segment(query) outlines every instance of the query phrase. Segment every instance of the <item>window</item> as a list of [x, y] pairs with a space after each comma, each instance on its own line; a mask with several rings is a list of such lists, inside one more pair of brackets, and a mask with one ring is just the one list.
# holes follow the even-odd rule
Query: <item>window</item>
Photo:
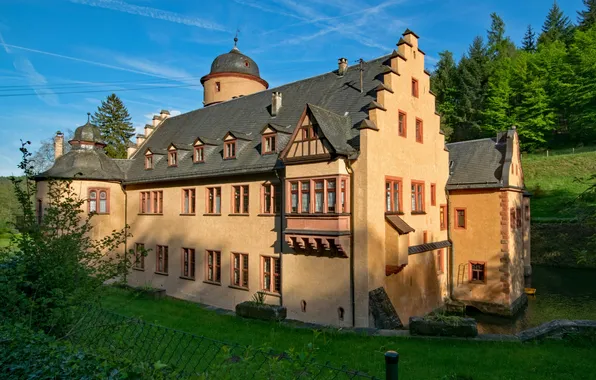
[[181, 276], [185, 278], [194, 279], [195, 277], [195, 250], [188, 248], [182, 248], [182, 271]]
[[140, 214], [163, 214], [163, 191], [145, 191], [140, 193]]
[[280, 212], [281, 206], [281, 189], [280, 185], [267, 183], [262, 185], [262, 208], [261, 212], [264, 214], [276, 214]]
[[216, 92], [220, 92], [221, 90], [221, 83], [219, 82], [215, 82], [215, 88]]
[[347, 189], [346, 188], [346, 180], [341, 179], [343, 180], [339, 181], [341, 182], [340, 195], [340, 212], [343, 213], [347, 212], [347, 208], [346, 193]]
[[168, 273], [168, 246], [157, 245], [156, 256], [156, 271], [157, 273], [166, 274]]
[[301, 202], [302, 206], [301, 211], [303, 213], [309, 213], [310, 211], [310, 182], [308, 181], [304, 181], [306, 182], [301, 182]]
[[322, 213], [324, 209], [324, 180], [319, 180], [315, 181], [315, 213]]
[[92, 212], [100, 214], [105, 214], [109, 213], [109, 195], [108, 197], [109, 189], [89, 189], [89, 198], [88, 202], [89, 204], [88, 208], [90, 213]]
[[262, 256], [262, 284], [261, 289], [267, 292], [279, 294], [281, 290], [281, 286], [280, 275], [281, 274], [280, 259], [273, 257]]
[[412, 85], [411, 83], [412, 89], [412, 96], [418, 98], [419, 96], [419, 83], [417, 79], [413, 78], [412, 79]]
[[194, 149], [193, 162], [196, 163], [200, 163], [204, 162], [204, 147], [200, 146], [201, 147], [195, 147]]
[[524, 211], [525, 216], [525, 220], [528, 221], [530, 221], [530, 207], [527, 203], [524, 208], [525, 212]]
[[215, 187], [213, 188], [207, 188], [207, 214], [221, 214], [221, 187]]
[[232, 253], [232, 274], [231, 282], [232, 286], [240, 287], [248, 289], [249, 285], [248, 281], [249, 271], [249, 267], [248, 254], [238, 253]]
[[249, 214], [249, 189], [248, 185], [242, 185], [240, 186], [233, 186], [233, 214]]
[[423, 231], [423, 244], [429, 243], [428, 242], [428, 231]]
[[420, 213], [424, 212], [424, 182], [418, 182], [412, 181], [411, 188], [411, 205], [412, 213]]
[[435, 255], [436, 261], [436, 267], [437, 273], [443, 273], [444, 271], [444, 251], [443, 249], [439, 249], [436, 253], [436, 257]]
[[327, 199], [326, 204], [328, 214], [329, 213], [335, 213], [336, 211], [336, 181], [335, 179], [326, 180]]
[[402, 212], [402, 203], [401, 194], [402, 184], [402, 180], [398, 178], [390, 178], [386, 177], [385, 191], [386, 193], [386, 212]]
[[168, 152], [168, 166], [172, 167], [177, 166], [178, 162], [177, 159], [177, 151], [172, 151]]
[[144, 244], [142, 243], [135, 243], [135, 260], [133, 264], [133, 268], [139, 270], [144, 270], [145, 268]]
[[486, 283], [486, 262], [479, 262], [469, 261], [469, 281], [472, 283]]
[[183, 199], [182, 202], [182, 208], [181, 213], [184, 214], [195, 214], [196, 194], [196, 190], [194, 189], [183, 189], [182, 192]]
[[430, 185], [431, 195], [431, 204], [432, 206], [436, 206], [436, 184], [432, 184]]
[[275, 153], [276, 151], [276, 135], [274, 134], [263, 135], [262, 146], [262, 154], [266, 154]]
[[445, 205], [441, 205], [440, 208], [440, 216], [439, 214], [440, 222], [440, 230], [446, 230], [447, 228], [447, 221], [448, 223], [447, 216], [447, 206]]
[[466, 229], [466, 223], [467, 225], [466, 216], [466, 209], [464, 208], [456, 208], [455, 211], [455, 229]]
[[302, 127], [302, 141], [316, 140], [316, 136], [314, 132], [314, 127], [311, 125], [307, 125]]
[[522, 222], [521, 207], [517, 207], [516, 210], [516, 226], [517, 228], [521, 228], [522, 226]]
[[398, 135], [404, 137], [408, 136], [407, 135], [407, 114], [404, 112], [400, 111], [398, 117]]
[[224, 159], [232, 159], [236, 158], [236, 141], [230, 141], [224, 143]]
[[37, 199], [36, 207], [36, 211], [37, 221], [38, 225], [41, 225], [43, 220], [43, 203], [41, 199]]
[[148, 170], [153, 169], [153, 155], [151, 154], [145, 156], [145, 169]]
[[416, 119], [416, 142], [423, 143], [423, 121], [420, 119]]
[[205, 274], [206, 281], [218, 284], [222, 283], [221, 282], [221, 252], [217, 251], [211, 251], [207, 250], [206, 253], [206, 276]]
[[296, 213], [298, 212], [299, 196], [298, 194], [299, 182], [291, 182], [290, 186], [291, 190], [291, 211], [292, 213]]

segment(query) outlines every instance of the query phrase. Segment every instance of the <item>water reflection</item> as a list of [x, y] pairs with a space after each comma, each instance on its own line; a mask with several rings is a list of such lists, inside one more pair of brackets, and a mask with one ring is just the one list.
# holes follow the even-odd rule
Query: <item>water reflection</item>
[[577, 269], [534, 266], [530, 285], [538, 290], [536, 296], [529, 296], [528, 307], [515, 319], [484, 315], [469, 309], [467, 313], [478, 321], [478, 329], [480, 333], [491, 334], [512, 334], [528, 328], [534, 327], [554, 319], [587, 319], [596, 320], [596, 269]]

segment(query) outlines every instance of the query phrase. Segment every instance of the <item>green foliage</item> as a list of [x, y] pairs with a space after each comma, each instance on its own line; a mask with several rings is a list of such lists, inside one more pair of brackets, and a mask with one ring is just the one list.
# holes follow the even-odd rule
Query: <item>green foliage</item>
[[439, 311], [435, 311], [424, 316], [423, 319], [430, 322], [439, 322], [444, 323], [450, 326], [458, 326], [462, 324], [464, 318], [460, 316], [449, 314]]
[[91, 119], [94, 124], [100, 129], [102, 137], [107, 145], [105, 149], [108, 156], [112, 158], [118, 158], [122, 159], [127, 157], [127, 148], [131, 138], [134, 134], [134, 130], [128, 110], [120, 99], [116, 94], [111, 94], [101, 104]]
[[569, 19], [560, 8], [555, 0], [550, 10], [542, 27], [542, 33], [539, 38], [539, 43], [546, 44], [557, 41], [561, 41], [565, 42], [569, 41], [573, 28]]
[[522, 42], [522, 49], [525, 51], [530, 53], [536, 51], [536, 35], [531, 25], [528, 25], [527, 29]]
[[75, 321], [77, 310], [93, 302], [97, 302], [106, 281], [123, 278], [131, 265], [124, 255], [118, 252], [126, 236], [126, 230], [116, 231], [100, 240], [90, 238], [92, 228], [91, 221], [93, 214], [83, 215], [82, 207], [85, 201], [79, 198], [70, 181], [47, 181], [47, 203], [44, 208], [42, 224], [38, 224], [32, 200], [36, 191], [30, 159], [31, 155], [26, 149], [28, 142], [22, 145], [23, 160], [19, 166], [26, 173], [23, 179], [13, 179], [15, 193], [23, 218], [21, 236], [13, 237], [11, 250], [0, 250], [0, 317], [14, 320], [58, 336], [67, 332]]
[[578, 12], [578, 22], [580, 30], [586, 30], [592, 28], [596, 23], [596, 0], [583, 0], [584, 5], [586, 9]]
[[254, 293], [252, 297], [252, 302], [253, 302], [258, 305], [265, 305], [266, 293], [259, 291], [255, 293]]

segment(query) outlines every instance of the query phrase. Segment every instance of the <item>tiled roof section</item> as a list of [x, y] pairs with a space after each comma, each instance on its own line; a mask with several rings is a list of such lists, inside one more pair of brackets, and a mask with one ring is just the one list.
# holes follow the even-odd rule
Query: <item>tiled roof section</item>
[[125, 176], [121, 169], [127, 164], [122, 164], [121, 160], [109, 159], [101, 149], [72, 149], [70, 152], [58, 158], [50, 169], [37, 176], [38, 179], [54, 178], [98, 180], [119, 181], [123, 180]]
[[315, 120], [325, 136], [334, 149], [337, 154], [344, 155], [350, 155], [355, 153], [357, 151], [347, 143], [351, 138], [351, 131], [352, 127], [351, 118], [348, 116], [342, 116], [311, 104], [308, 105], [308, 106]]
[[[144, 149], [137, 152], [132, 158], [133, 162], [127, 174], [127, 183], [149, 182], [220, 175], [239, 174], [270, 171], [282, 164], [276, 154], [261, 155], [260, 148], [261, 141], [260, 133], [266, 124], [271, 123], [286, 128], [289, 132], [293, 132], [307, 104], [313, 104], [335, 114], [348, 116], [352, 124], [345, 135], [349, 145], [354, 149], [358, 149], [359, 139], [359, 130], [357, 126], [369, 116], [366, 108], [375, 98], [376, 94], [374, 90], [381, 82], [382, 65], [390, 56], [385, 56], [364, 63], [363, 82], [365, 87], [360, 92], [360, 74], [358, 66], [350, 66], [344, 76], [338, 76], [336, 72], [331, 72], [199, 109], [167, 119], [150, 135], [144, 146], [155, 152], [164, 151], [171, 142], [184, 142], [191, 145], [198, 137], [218, 143], [213, 147], [209, 147], [216, 152], [212, 154], [206, 152], [205, 163], [194, 164], [190, 155], [179, 160], [177, 167], [168, 167], [165, 161], [155, 162], [153, 170], [144, 170]], [[247, 142], [247, 147], [239, 151], [235, 160], [223, 160], [223, 138], [228, 131], [240, 132], [253, 138]], [[272, 117], [269, 111], [272, 90], [283, 93], [283, 105], [276, 116]], [[281, 151], [288, 142], [283, 139], [279, 139], [277, 150]], [[343, 143], [341, 149], [349, 149]]]
[[447, 185], [447, 189], [489, 188], [506, 186], [502, 179], [503, 169], [506, 154], [507, 144], [502, 140], [498, 143], [492, 138], [482, 139], [446, 144], [449, 152], [450, 166], [450, 176]]
[[390, 224], [400, 235], [404, 235], [414, 231], [416, 230], [409, 225], [401, 218], [397, 215], [386, 215], [386, 219]]
[[414, 246], [410, 246], [408, 249], [408, 253], [409, 255], [421, 253], [435, 250], [443, 248], [450, 247], [451, 243], [447, 240], [443, 241], [436, 242], [430, 243], [426, 243], [419, 245]]

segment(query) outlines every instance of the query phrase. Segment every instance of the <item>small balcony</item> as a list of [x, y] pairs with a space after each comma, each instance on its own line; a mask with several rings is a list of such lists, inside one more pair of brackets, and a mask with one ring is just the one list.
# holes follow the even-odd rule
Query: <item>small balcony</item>
[[312, 255], [347, 257], [347, 252], [349, 252], [350, 236], [350, 214], [290, 214], [286, 216], [286, 222], [285, 239], [289, 246], [294, 249], [296, 253]]

